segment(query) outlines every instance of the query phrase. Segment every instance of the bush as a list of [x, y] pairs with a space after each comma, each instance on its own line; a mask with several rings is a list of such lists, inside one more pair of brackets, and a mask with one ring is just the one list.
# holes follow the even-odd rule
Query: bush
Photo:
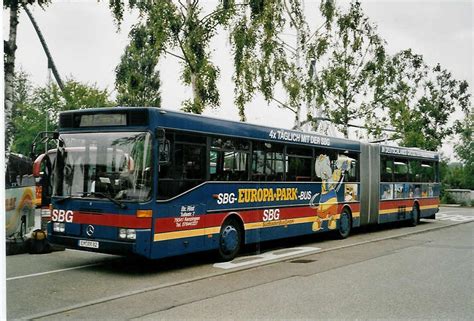
[[441, 203], [446, 204], [456, 204], [456, 200], [454, 198], [450, 193], [446, 192], [445, 192], [441, 199]]

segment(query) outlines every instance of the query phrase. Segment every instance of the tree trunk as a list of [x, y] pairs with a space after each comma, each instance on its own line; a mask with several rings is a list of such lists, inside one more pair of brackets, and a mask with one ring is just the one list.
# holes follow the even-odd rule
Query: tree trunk
[[193, 113], [197, 113], [201, 114], [202, 110], [202, 101], [197, 84], [197, 75], [193, 72], [192, 71], [191, 78], [191, 82], [193, 97]]
[[343, 121], [343, 132], [344, 138], [348, 139], [349, 137], [349, 124], [350, 118], [348, 114], [349, 112], [349, 108], [347, 104], [346, 105], [344, 110]]
[[[4, 67], [5, 99], [4, 109], [5, 119], [5, 147], [6, 155], [9, 155], [13, 139], [13, 128], [12, 119], [14, 99], [14, 83], [15, 61], [15, 53], [17, 48], [16, 43], [18, 19], [18, 1], [12, 1], [10, 7], [9, 32], [9, 40], [4, 42]], [[7, 158], [6, 164], [8, 161], [8, 156]]]
[[[191, 78], [192, 96], [193, 94], [192, 103], [192, 112], [194, 113], [201, 114], [203, 106], [202, 105], [202, 99], [199, 90], [197, 82], [197, 78], [198, 76], [194, 67], [192, 64], [195, 62], [195, 59], [192, 59], [187, 63], [190, 64]], [[193, 5], [192, 0], [186, 0], [186, 20], [189, 29], [189, 25], [190, 27], [189, 21], [193, 13]], [[188, 37], [191, 33], [191, 30], [188, 30]], [[194, 56], [194, 52], [189, 54]], [[186, 39], [187, 43], [190, 39]]]

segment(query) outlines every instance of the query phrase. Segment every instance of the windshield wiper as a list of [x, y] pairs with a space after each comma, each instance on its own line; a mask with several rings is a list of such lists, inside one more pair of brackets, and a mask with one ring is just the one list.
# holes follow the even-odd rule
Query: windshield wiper
[[104, 193], [98, 192], [87, 192], [83, 193], [82, 197], [92, 196], [96, 196], [104, 198], [106, 198], [118, 206], [122, 209], [128, 208], [127, 207], [127, 206], [121, 202], [109, 196]]

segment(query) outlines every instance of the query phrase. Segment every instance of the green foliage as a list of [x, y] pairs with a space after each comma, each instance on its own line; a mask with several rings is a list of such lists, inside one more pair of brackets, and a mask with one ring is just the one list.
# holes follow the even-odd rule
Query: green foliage
[[106, 90], [100, 90], [94, 85], [89, 85], [83, 84], [71, 79], [66, 81], [64, 95], [56, 85], [47, 86], [34, 88], [29, 81], [27, 76], [24, 72], [20, 72], [16, 75], [15, 84], [15, 91], [14, 112], [12, 121], [14, 130], [13, 138], [12, 151], [21, 154], [28, 155], [30, 151], [31, 145], [35, 137], [40, 131], [45, 131], [47, 122], [49, 131], [55, 130], [57, 126], [58, 115], [60, 111], [88, 108], [113, 106], [113, 104], [108, 98], [108, 94]]
[[14, 88], [16, 84], [14, 83], [15, 65], [17, 42], [17, 30], [19, 22], [19, 13], [22, 8], [37, 2], [40, 7], [49, 4], [50, 0], [4, 0], [3, 5], [4, 9], [9, 9], [8, 34], [8, 38], [3, 42], [4, 60], [4, 98], [5, 130], [5, 150], [7, 154], [10, 152], [14, 131], [12, 120], [14, 113], [14, 105], [15, 95]]
[[450, 193], [445, 192], [441, 197], [441, 204], [454, 204], [458, 203], [456, 201]]
[[452, 124], [451, 117], [455, 110], [461, 110], [466, 111], [470, 105], [470, 96], [467, 83], [453, 78], [452, 74], [438, 64], [433, 69], [426, 65], [421, 55], [414, 54], [411, 50], [405, 50], [393, 56], [387, 62], [385, 71], [386, 85], [382, 94], [384, 104], [388, 110], [390, 124], [397, 130], [397, 134], [391, 138], [398, 138], [402, 146], [417, 147], [429, 150], [437, 150], [442, 144], [443, 140], [453, 134], [455, 128]]
[[465, 189], [474, 189], [474, 170], [472, 166], [466, 164], [458, 163], [452, 163], [450, 164], [445, 164], [444, 169], [440, 170], [441, 181], [444, 187], [444, 188]]
[[116, 75], [117, 103], [122, 106], [151, 106], [160, 107], [161, 103], [159, 73], [156, 69], [159, 56], [155, 53], [157, 44], [157, 40], [154, 33], [149, 33], [149, 27], [138, 24], [134, 26], [130, 34], [131, 41], [130, 42], [121, 58], [121, 62], [116, 69]]
[[373, 132], [380, 130], [376, 125], [375, 116], [377, 108], [381, 107], [381, 102], [378, 93], [384, 85], [383, 78], [383, 68], [386, 57], [384, 46], [385, 42], [378, 36], [375, 28], [364, 14], [359, 1], [352, 1], [347, 12], [335, 11], [330, 11], [334, 18], [328, 35], [317, 40], [313, 50], [316, 57], [326, 61], [326, 65], [321, 68], [315, 80], [313, 89], [317, 104], [339, 129], [348, 138], [348, 126], [351, 120], [362, 118], [366, 121], [369, 130]]
[[3, 3], [4, 8], [10, 8], [13, 6], [24, 5], [28, 5], [37, 4], [41, 6], [42, 7], [52, 2], [49, 0], [4, 0]]
[[[159, 78], [156, 71], [156, 66], [160, 58], [167, 55], [179, 58], [182, 64], [181, 79], [185, 85], [191, 86], [193, 97], [183, 102], [183, 110], [195, 113], [201, 113], [207, 107], [215, 108], [219, 105], [220, 100], [217, 82], [219, 75], [219, 68], [212, 63], [209, 45], [219, 26], [225, 26], [235, 11], [235, 2], [231, 0], [224, 0], [219, 2], [211, 13], [203, 16], [202, 8], [197, 0], [178, 1], [175, 4], [172, 0], [152, 1], [143, 1], [129, 0], [127, 5], [124, 1], [110, 0], [110, 7], [118, 23], [123, 19], [123, 11], [126, 6], [138, 9], [140, 13], [140, 21], [134, 26], [130, 35], [131, 42], [127, 47], [120, 64], [116, 70], [117, 77], [116, 86], [119, 93], [119, 102], [123, 102], [128, 105], [160, 105], [159, 94]], [[172, 53], [168, 50], [179, 51], [179, 55]]]
[[[238, 108], [241, 119], [245, 121], [245, 105], [258, 93], [262, 94], [268, 103], [274, 99], [275, 86], [281, 86], [288, 95], [288, 103], [282, 105], [296, 113], [298, 107], [304, 98], [305, 88], [307, 81], [306, 75], [302, 74], [296, 63], [296, 53], [289, 54], [287, 49], [290, 47], [280, 39], [280, 34], [292, 29], [297, 35], [297, 50], [302, 55], [309, 52], [306, 48], [309, 42], [309, 30], [304, 17], [301, 6], [301, 1], [287, 0], [257, 1], [249, 1], [249, 7], [243, 6], [239, 8], [230, 28], [230, 37], [234, 62], [234, 82], [235, 102]], [[307, 57], [302, 57], [304, 63]]]
[[[123, 11], [126, 7], [139, 9], [140, 19], [130, 33], [130, 42], [117, 69], [116, 85], [119, 103], [125, 105], [160, 106], [160, 81], [156, 67], [160, 58], [174, 56], [182, 62], [181, 81], [192, 89], [192, 98], [184, 100], [182, 106], [185, 111], [200, 113], [207, 107], [215, 108], [221, 103], [217, 83], [220, 75], [219, 69], [212, 61], [210, 43], [219, 28], [227, 28], [232, 48], [234, 71], [233, 75], [235, 100], [241, 120], [245, 120], [245, 105], [260, 93], [268, 103], [274, 101], [294, 112], [298, 116], [303, 101], [317, 109], [314, 115], [309, 109], [308, 120], [316, 125], [318, 116], [328, 117], [347, 136], [351, 120], [363, 120], [369, 134], [379, 138], [386, 127], [394, 127], [398, 133], [390, 138], [399, 140], [401, 145], [436, 150], [445, 138], [454, 133], [450, 115], [456, 110], [467, 110], [470, 104], [467, 83], [455, 80], [449, 72], [438, 65], [433, 68], [428, 67], [421, 56], [405, 50], [389, 58], [385, 51], [385, 42], [377, 33], [376, 28], [364, 13], [360, 1], [353, 0], [346, 11], [336, 8], [334, 0], [321, 0], [319, 7], [323, 20], [322, 25], [315, 28], [306, 22], [300, 0], [247, 0], [237, 3], [233, 0], [221, 0], [208, 14], [204, 14], [199, 0], [126, 1], [110, 0], [110, 7], [118, 23], [123, 19]], [[297, 34], [296, 49], [283, 42], [280, 35], [289, 31]], [[283, 103], [274, 97], [276, 89], [284, 89], [287, 100]], [[464, 150], [473, 150], [468, 145]]]
[[[455, 146], [455, 150], [457, 154], [466, 166], [474, 167], [474, 112], [471, 108], [465, 112], [465, 117], [462, 121], [458, 121], [456, 125], [456, 131], [460, 137], [459, 143]], [[474, 180], [474, 174], [473, 177]]]

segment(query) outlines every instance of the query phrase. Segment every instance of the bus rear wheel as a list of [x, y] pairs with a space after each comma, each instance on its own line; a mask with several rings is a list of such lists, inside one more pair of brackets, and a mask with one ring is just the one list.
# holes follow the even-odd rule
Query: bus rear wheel
[[242, 241], [242, 234], [241, 227], [235, 219], [227, 219], [221, 227], [219, 239], [219, 245], [218, 252], [219, 256], [222, 261], [229, 261], [235, 258], [240, 250]]
[[350, 212], [346, 209], [344, 209], [340, 215], [339, 223], [338, 225], [337, 234], [338, 238], [342, 239], [346, 238], [350, 235], [352, 224], [352, 220]]

